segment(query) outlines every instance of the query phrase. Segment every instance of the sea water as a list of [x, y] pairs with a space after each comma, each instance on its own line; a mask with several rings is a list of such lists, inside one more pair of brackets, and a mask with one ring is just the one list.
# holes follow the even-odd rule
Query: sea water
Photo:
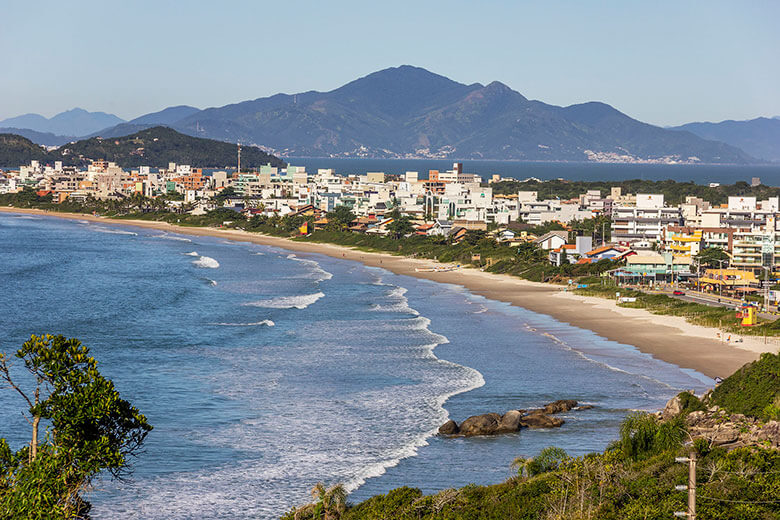
[[[156, 428], [148, 435], [145, 452], [133, 461], [134, 474], [127, 482], [98, 481], [89, 496], [95, 518], [275, 518], [294, 505], [306, 503], [314, 483], [344, 483], [353, 502], [407, 484], [430, 492], [471, 483], [498, 483], [512, 474], [508, 464], [518, 455], [532, 456], [547, 446], [556, 445], [575, 455], [603, 449], [617, 434], [620, 421], [631, 410], [655, 410], [680, 389], [701, 391], [713, 382], [701, 375], [654, 359], [627, 346], [526, 310], [476, 296], [462, 288], [398, 275], [350, 261], [215, 238], [187, 236], [137, 228], [0, 213], [0, 350], [13, 351], [32, 333], [60, 333], [84, 341], [123, 396], [139, 408]], [[448, 417], [460, 421], [473, 414], [535, 407], [560, 398], [572, 398], [596, 408], [562, 415], [566, 422], [560, 429], [532, 430], [491, 438], [442, 438], [434, 432]], [[0, 391], [0, 432], [16, 449], [28, 441], [28, 426], [20, 413], [24, 409], [14, 392]]]

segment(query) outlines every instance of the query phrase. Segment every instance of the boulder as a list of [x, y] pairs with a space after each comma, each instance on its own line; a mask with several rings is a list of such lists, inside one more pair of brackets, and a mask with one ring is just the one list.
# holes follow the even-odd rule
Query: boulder
[[466, 436], [487, 435], [498, 434], [499, 424], [501, 420], [501, 416], [495, 413], [489, 413], [476, 416], [471, 416], [462, 422], [459, 429], [459, 433]]
[[661, 415], [663, 420], [667, 420], [677, 416], [682, 412], [682, 404], [679, 396], [674, 396], [667, 402]]
[[558, 400], [554, 402], [549, 404], [548, 404], [542, 409], [543, 413], [548, 414], [554, 414], [568, 411], [576, 407], [578, 403], [576, 400]]
[[454, 435], [459, 433], [459, 428], [457, 424], [454, 420], [450, 420], [440, 426], [438, 430], [439, 434], [446, 435]]
[[503, 415], [500, 419], [496, 433], [506, 433], [515, 432], [522, 428], [521, 422], [523, 415], [523, 411], [517, 410], [510, 410]]
[[550, 416], [539, 412], [523, 416], [519, 423], [524, 427], [533, 428], [548, 428], [559, 427], [566, 422], [562, 419]]
[[769, 421], [763, 426], [758, 434], [758, 438], [763, 441], [768, 441], [775, 447], [780, 447], [780, 422], [776, 421]]

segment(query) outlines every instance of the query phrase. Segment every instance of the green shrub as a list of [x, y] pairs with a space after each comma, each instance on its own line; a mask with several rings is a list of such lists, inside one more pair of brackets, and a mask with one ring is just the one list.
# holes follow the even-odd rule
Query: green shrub
[[764, 419], [771, 419], [777, 416], [777, 401], [780, 396], [780, 355], [768, 353], [763, 353], [759, 360], [744, 366], [725, 380], [713, 390], [711, 402], [732, 413], [739, 413], [749, 416]]

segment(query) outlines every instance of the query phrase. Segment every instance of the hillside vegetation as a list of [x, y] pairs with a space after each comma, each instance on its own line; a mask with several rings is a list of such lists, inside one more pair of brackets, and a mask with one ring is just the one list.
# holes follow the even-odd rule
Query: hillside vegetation
[[[194, 167], [235, 167], [237, 160], [237, 148], [235, 144], [188, 136], [166, 127], [154, 127], [121, 137], [109, 138], [96, 137], [70, 143], [50, 152], [20, 136], [9, 134], [0, 134], [0, 166], [15, 167], [36, 159], [44, 163], [51, 163], [62, 160], [65, 165], [85, 166], [89, 163], [88, 159], [104, 159], [116, 163], [125, 169], [144, 165], [151, 166], [166, 166], [170, 162], [181, 164], [188, 164]], [[243, 167], [252, 168], [267, 164], [277, 167], [286, 166], [282, 160], [256, 147], [247, 146], [242, 148], [241, 162]]]

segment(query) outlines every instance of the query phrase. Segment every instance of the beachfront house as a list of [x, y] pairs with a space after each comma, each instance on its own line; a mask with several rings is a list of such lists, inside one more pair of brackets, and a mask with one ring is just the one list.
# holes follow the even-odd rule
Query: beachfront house
[[534, 240], [534, 243], [543, 250], [554, 250], [559, 248], [567, 243], [568, 236], [568, 232], [564, 230], [555, 230], [549, 232]]

